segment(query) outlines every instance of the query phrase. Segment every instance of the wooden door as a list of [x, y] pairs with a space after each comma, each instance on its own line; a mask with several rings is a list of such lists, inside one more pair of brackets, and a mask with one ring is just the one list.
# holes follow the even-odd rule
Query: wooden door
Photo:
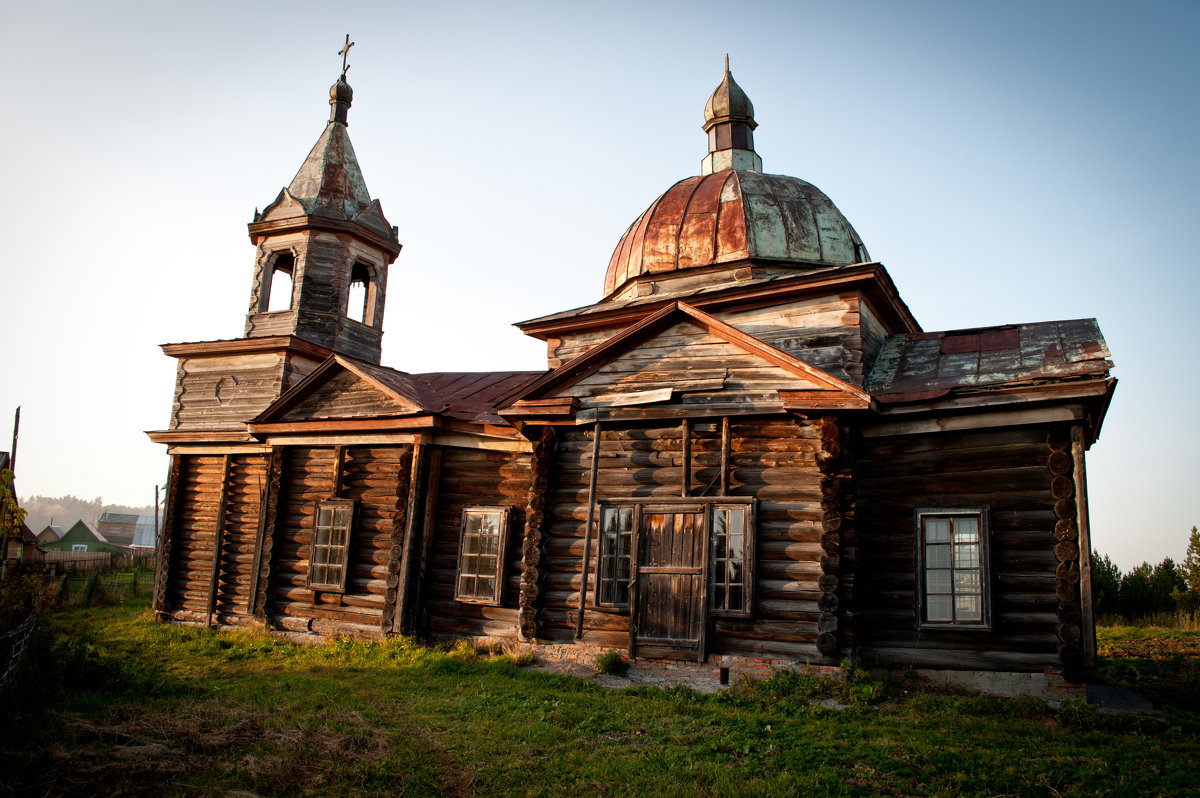
[[636, 544], [637, 559], [634, 575], [633, 619], [631, 649], [635, 656], [704, 660], [705, 655], [707, 552], [704, 508], [700, 506], [648, 506], [642, 508]]

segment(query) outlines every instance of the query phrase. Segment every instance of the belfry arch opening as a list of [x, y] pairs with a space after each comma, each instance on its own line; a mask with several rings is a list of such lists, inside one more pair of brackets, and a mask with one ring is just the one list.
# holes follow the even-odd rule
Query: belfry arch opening
[[262, 298], [260, 302], [259, 312], [273, 312], [291, 310], [293, 298], [295, 260], [293, 253], [280, 253], [275, 259], [268, 270], [264, 272], [264, 284], [262, 288]]
[[347, 316], [353, 320], [368, 325], [374, 325], [375, 304], [374, 268], [368, 264], [356, 260], [351, 269], [347, 303]]

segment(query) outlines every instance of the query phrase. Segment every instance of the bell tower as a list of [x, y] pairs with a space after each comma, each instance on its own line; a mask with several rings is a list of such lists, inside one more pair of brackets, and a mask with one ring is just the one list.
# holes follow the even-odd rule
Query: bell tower
[[385, 218], [378, 200], [371, 199], [348, 134], [348, 113], [354, 93], [346, 80], [346, 57], [352, 44], [348, 36], [343, 50], [343, 72], [330, 90], [331, 113], [328, 123], [293, 179], [263, 211], [256, 212], [248, 233], [257, 250], [245, 338], [289, 335], [336, 352], [378, 364], [381, 352], [382, 327], [388, 268], [401, 250], [396, 231]]
[[289, 185], [249, 224], [249, 235], [257, 250], [244, 334], [241, 338], [163, 345], [164, 352], [179, 361], [169, 429], [149, 433], [153, 441], [170, 444], [241, 445], [255, 441], [246, 424], [333, 353], [379, 364], [388, 269], [401, 250], [396, 230], [387, 220], [378, 201], [371, 198], [346, 130], [353, 93], [345, 78], [350, 41], [347, 35], [341, 75], [330, 90], [331, 113], [324, 130]]

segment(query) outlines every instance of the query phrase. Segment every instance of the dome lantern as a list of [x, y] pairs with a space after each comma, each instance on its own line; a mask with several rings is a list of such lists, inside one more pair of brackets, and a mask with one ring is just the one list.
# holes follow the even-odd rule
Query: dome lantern
[[731, 169], [762, 172], [762, 160], [754, 150], [753, 131], [757, 126], [751, 101], [734, 79], [729, 69], [729, 61], [727, 53], [725, 59], [725, 71], [720, 83], [705, 105], [703, 130], [708, 134], [708, 153], [702, 161], [701, 174], [708, 175]]

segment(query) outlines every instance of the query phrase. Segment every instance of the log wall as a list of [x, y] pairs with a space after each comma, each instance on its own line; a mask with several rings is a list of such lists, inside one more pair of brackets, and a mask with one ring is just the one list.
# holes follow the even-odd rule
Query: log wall
[[[523, 572], [523, 538], [530, 502], [531, 454], [447, 447], [442, 449], [436, 489], [436, 508], [426, 558], [422, 591], [424, 598], [424, 631], [437, 638], [488, 636], [501, 639], [517, 640]], [[456, 601], [455, 591], [463, 509], [469, 506], [511, 506], [501, 602], [496, 606]]]
[[[388, 573], [398, 528], [403, 528], [411, 463], [411, 446], [346, 446], [341, 452], [340, 489], [338, 483], [338, 449], [334, 447], [288, 447], [283, 467], [276, 525], [273, 531], [267, 613], [273, 626], [289, 631], [315, 631], [322, 634], [345, 633], [379, 637], [383, 624]], [[345, 593], [315, 591], [307, 587], [308, 563], [317, 501], [333, 498], [356, 500], [356, 511], [349, 551], [349, 565]]]
[[[715, 618], [709, 650], [712, 654], [777, 657], [817, 662], [830, 661], [817, 647], [821, 624], [823, 535], [822, 476], [816, 462], [821, 443], [821, 430], [809, 422], [784, 418], [731, 420], [729, 496], [757, 498], [755, 601], [753, 618]], [[540, 594], [542, 639], [558, 642], [573, 641], [581, 588], [593, 432], [573, 427], [559, 432], [543, 545], [545, 576]], [[630, 426], [602, 431], [596, 499], [679, 499], [684, 475], [682, 428], [680, 424]], [[691, 488], [693, 495], [717, 496], [721, 462], [721, 422], [691, 422]], [[593, 608], [597, 546], [593, 540], [582, 642], [592, 645], [625, 647], [629, 641], [629, 614]]]
[[[1061, 667], [1059, 629], [1061, 616], [1072, 616], [1071, 602], [1060, 602], [1058, 573], [1079, 554], [1068, 546], [1060, 550], [1056, 532], [1069, 537], [1074, 526], [1060, 521], [1074, 518], [1075, 505], [1066, 495], [1070, 474], [1069, 430], [1041, 426], [908, 437], [866, 439], [861, 442], [855, 471], [857, 488], [858, 571], [857, 575], [858, 639], [866, 660], [897, 666], [1035, 671]], [[916, 536], [914, 514], [916, 508], [986, 506], [990, 515], [990, 576], [991, 629], [919, 629], [917, 612]], [[1076, 578], [1074, 617], [1079, 617]], [[1067, 565], [1063, 574], [1068, 581], [1073, 570]]]

